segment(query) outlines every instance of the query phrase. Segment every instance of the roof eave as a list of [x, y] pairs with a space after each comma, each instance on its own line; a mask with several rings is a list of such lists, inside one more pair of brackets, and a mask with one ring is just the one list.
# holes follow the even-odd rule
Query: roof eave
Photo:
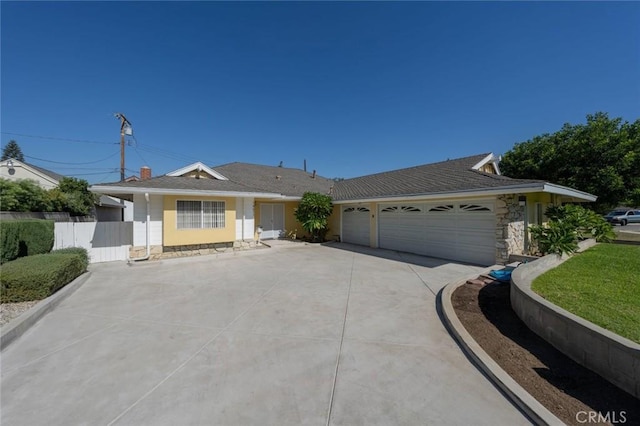
[[597, 200], [597, 196], [592, 194], [559, 185], [550, 183], [544, 183], [544, 192], [571, 197], [586, 201], [593, 202]]
[[123, 194], [143, 194], [147, 193], [151, 195], [184, 195], [207, 196], [243, 197], [262, 198], [275, 198], [279, 199], [283, 197], [281, 194], [274, 193], [254, 192], [228, 191], [207, 190], [179, 189], [134, 187], [105, 186], [95, 185], [88, 188], [92, 192], [112, 195]]
[[491, 196], [516, 193], [524, 194], [528, 193], [543, 192], [571, 197], [579, 200], [588, 201], [594, 201], [598, 198], [591, 194], [558, 185], [542, 182], [530, 183], [532, 184], [513, 185], [502, 187], [478, 189], [431, 193], [413, 194], [409, 194], [381, 197], [353, 198], [333, 201], [334, 204], [343, 204], [369, 202], [381, 202], [403, 200], [427, 200], [432, 199], [455, 198]]

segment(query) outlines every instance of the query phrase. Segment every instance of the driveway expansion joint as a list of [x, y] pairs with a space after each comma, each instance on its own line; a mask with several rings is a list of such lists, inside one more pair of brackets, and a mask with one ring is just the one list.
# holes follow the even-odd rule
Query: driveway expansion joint
[[333, 380], [331, 391], [327, 416], [327, 420], [326, 425], [329, 426], [330, 425], [334, 398], [341, 357], [344, 340], [349, 304], [349, 301], [351, 293], [351, 287], [353, 280], [353, 273], [355, 262], [355, 255], [352, 255], [352, 262], [350, 274], [349, 283], [346, 302], [341, 333], [340, 341], [337, 355], [336, 359], [336, 363]]

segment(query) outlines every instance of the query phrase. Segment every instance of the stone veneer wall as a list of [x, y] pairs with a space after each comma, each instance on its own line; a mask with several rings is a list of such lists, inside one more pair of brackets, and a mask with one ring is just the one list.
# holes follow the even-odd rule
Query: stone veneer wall
[[500, 264], [504, 264], [508, 263], [510, 254], [523, 254], [524, 250], [524, 224], [525, 208], [519, 205], [518, 194], [510, 194], [497, 196], [496, 207], [496, 262]]
[[[217, 243], [171, 246], [151, 246], [151, 253], [150, 260], [166, 258], [184, 257], [188, 256], [213, 254], [251, 249], [256, 247], [256, 241], [235, 241], [233, 242]], [[146, 256], [146, 246], [136, 246], [130, 248], [130, 258], [136, 258]]]

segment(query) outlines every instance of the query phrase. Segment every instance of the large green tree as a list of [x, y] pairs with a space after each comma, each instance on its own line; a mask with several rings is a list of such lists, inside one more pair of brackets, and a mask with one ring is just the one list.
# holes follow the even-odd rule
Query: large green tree
[[[74, 216], [83, 216], [91, 214], [98, 196], [88, 190], [89, 183], [86, 180], [69, 177], [65, 177], [61, 179], [57, 188], [63, 205], [63, 211], [67, 211]], [[58, 193], [53, 196], [57, 198]], [[50, 191], [56, 191], [56, 187], [54, 189]]]
[[517, 144], [503, 156], [500, 166], [504, 175], [515, 178], [540, 179], [578, 189], [599, 196], [594, 208], [601, 212], [619, 205], [640, 205], [640, 118], [631, 124], [619, 118], [610, 119], [606, 113], [600, 112], [586, 117], [586, 124], [573, 125], [568, 123], [555, 133], [536, 136], [530, 140]]
[[0, 162], [8, 159], [15, 159], [24, 162], [24, 156], [19, 146], [15, 140], [10, 140], [4, 148], [2, 152], [2, 157], [1, 155]]

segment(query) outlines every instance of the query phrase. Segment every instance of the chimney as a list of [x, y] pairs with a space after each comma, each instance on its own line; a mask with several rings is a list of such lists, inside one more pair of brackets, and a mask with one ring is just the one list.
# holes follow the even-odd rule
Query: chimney
[[312, 178], [315, 179], [316, 175], [316, 170], [313, 170]]
[[147, 166], [142, 166], [140, 170], [140, 179], [142, 180], [146, 180], [151, 179], [152, 175], [151, 174], [151, 169]]
[[307, 172], [307, 162], [305, 158], [304, 161], [304, 172]]

